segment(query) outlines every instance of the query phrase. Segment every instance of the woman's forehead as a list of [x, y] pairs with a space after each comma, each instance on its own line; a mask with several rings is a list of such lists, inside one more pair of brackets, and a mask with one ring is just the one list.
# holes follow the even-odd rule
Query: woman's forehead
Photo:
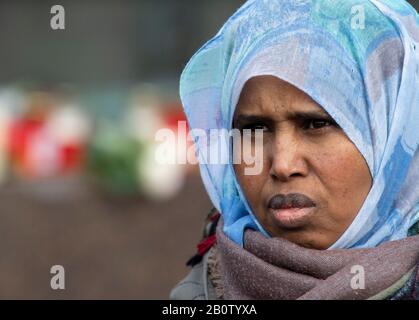
[[294, 112], [318, 112], [316, 113], [327, 115], [326, 111], [308, 95], [304, 92], [291, 84], [279, 78], [272, 76], [257, 76], [250, 79], [246, 82], [240, 94], [239, 100], [235, 110], [235, 115], [239, 113], [249, 115], [262, 113], [267, 114], [273, 113]]

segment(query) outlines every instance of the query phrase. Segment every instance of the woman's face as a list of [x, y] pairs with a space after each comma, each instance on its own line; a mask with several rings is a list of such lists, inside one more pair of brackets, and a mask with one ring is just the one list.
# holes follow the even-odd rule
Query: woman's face
[[[327, 113], [305, 93], [286, 82], [272, 76], [259, 76], [249, 80], [243, 89], [234, 115], [233, 126], [240, 130], [251, 129], [252, 143], [247, 146], [244, 142], [241, 154], [252, 152], [262, 164], [262, 172], [257, 175], [245, 175], [245, 168], [250, 166], [244, 160], [234, 166], [237, 177], [243, 191], [259, 222], [274, 237], [281, 237], [305, 247], [323, 249], [330, 247], [343, 233], [348, 228], [360, 209], [372, 185], [372, 178], [366, 161], [355, 146]], [[263, 129], [263, 143], [257, 144], [254, 136], [255, 129]], [[249, 137], [248, 130], [244, 130], [241, 135]]]

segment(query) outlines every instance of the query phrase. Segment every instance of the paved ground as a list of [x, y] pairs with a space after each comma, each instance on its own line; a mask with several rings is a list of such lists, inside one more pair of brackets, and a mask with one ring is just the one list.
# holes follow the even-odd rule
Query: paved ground
[[[193, 253], [202, 228], [203, 218], [211, 206], [198, 176], [191, 176], [180, 196], [163, 204], [140, 199], [120, 200], [99, 195], [78, 180], [44, 185], [40, 184], [32, 185], [19, 185], [13, 184], [0, 187], [0, 298], [46, 299], [103, 299], [146, 299], [167, 298], [170, 289], [189, 269], [183, 265], [188, 257]], [[55, 291], [50, 288], [50, 268], [54, 265], [63, 265], [65, 269], [66, 289], [61, 291]]]

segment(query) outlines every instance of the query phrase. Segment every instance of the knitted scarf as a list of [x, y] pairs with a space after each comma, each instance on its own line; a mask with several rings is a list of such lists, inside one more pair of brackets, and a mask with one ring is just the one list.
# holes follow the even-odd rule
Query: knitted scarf
[[389, 241], [377, 247], [361, 249], [342, 249], [320, 250], [304, 248], [282, 238], [266, 238], [259, 232], [249, 229], [245, 231], [243, 249], [226, 236], [222, 228], [223, 223], [222, 218], [217, 227], [217, 249], [220, 259], [220, 273], [223, 284], [223, 299], [382, 299], [394, 294], [406, 284], [410, 278], [416, 280], [417, 265], [419, 261], [419, 235], [395, 241]]

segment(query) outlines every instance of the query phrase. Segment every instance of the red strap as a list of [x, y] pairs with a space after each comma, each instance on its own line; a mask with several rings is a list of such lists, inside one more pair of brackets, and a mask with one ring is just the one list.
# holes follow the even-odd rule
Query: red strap
[[216, 235], [214, 234], [202, 240], [197, 246], [199, 255], [202, 256], [213, 246], [216, 241]]
[[211, 214], [210, 220], [211, 222], [215, 222], [220, 216], [220, 214], [217, 210], [212, 216]]

